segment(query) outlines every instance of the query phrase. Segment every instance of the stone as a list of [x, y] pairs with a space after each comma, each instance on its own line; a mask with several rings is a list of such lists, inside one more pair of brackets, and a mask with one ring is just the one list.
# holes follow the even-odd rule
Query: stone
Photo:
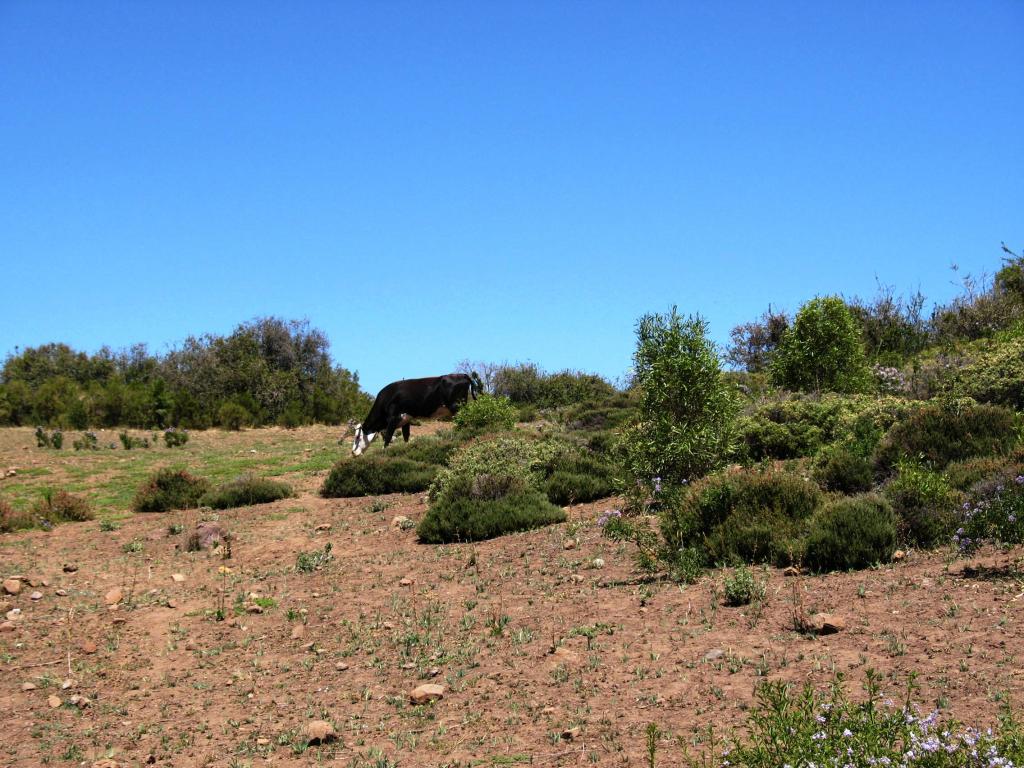
[[577, 726], [564, 730], [561, 734], [562, 739], [566, 741], [572, 741], [580, 735], [581, 729]]
[[783, 571], [783, 575], [788, 577], [792, 576], [796, 576], [800, 575], [800, 569], [794, 566], [787, 566]]
[[291, 639], [295, 640], [302, 639], [305, 635], [305, 625], [301, 623], [297, 623], [292, 629], [291, 634]]
[[391, 527], [401, 530], [405, 530], [414, 526], [414, 524], [412, 520], [406, 516], [399, 515], [394, 517], [391, 522]]
[[403, 577], [399, 582], [401, 586], [410, 586], [413, 584], [413, 580], [407, 577]]
[[62, 567], [62, 570], [66, 573], [74, 573], [78, 571], [78, 565], [65, 563]]
[[21, 685], [21, 690], [26, 692], [29, 691], [34, 690], [38, 687], [34, 683], [26, 682]]
[[256, 742], [258, 746], [266, 746], [270, 744], [270, 739], [262, 737], [258, 738]]
[[592, 562], [593, 567], [597, 569], [604, 568], [605, 562], [603, 558], [597, 557]]
[[574, 539], [566, 539], [563, 543], [563, 550], [572, 550], [576, 548], [577, 544]]
[[895, 550], [892, 556], [892, 560], [897, 562], [902, 560], [906, 558], [906, 552], [903, 550]]
[[264, 608], [258, 604], [248, 604], [246, 607], [246, 612], [250, 614], [261, 614], [264, 612]]
[[91, 705], [92, 701], [88, 698], [84, 696], [78, 695], [74, 695], [69, 698], [70, 703], [76, 706], [80, 709], [83, 709]]
[[344, 671], [349, 669], [349, 664], [342, 662], [337, 662], [335, 665], [335, 669], [339, 671]]
[[14, 622], [10, 621], [5, 621], [0, 624], [0, 633], [13, 632], [16, 628]]
[[432, 701], [442, 699], [445, 693], [445, 687], [438, 684], [423, 684], [414, 689], [409, 695], [410, 701], [414, 704], [420, 705], [428, 703]]
[[49, 707], [54, 709], [58, 708], [63, 704], [62, 700], [58, 696], [51, 694], [47, 700]]
[[332, 530], [332, 524], [328, 523], [322, 523], [315, 526], [314, 532], [324, 532]]
[[186, 580], [186, 576], [180, 573], [172, 574], [172, 580], [177, 583], [181, 583]]
[[845, 621], [840, 617], [831, 614], [823, 613], [816, 613], [807, 622], [807, 628], [817, 634], [831, 634], [836, 633], [845, 629]]
[[71, 679], [65, 679], [60, 686], [62, 690], [67, 690], [75, 686], [75, 681]]
[[37, 591], [33, 591], [29, 596], [31, 600], [35, 601], [42, 599], [44, 593]]
[[6, 594], [13, 595], [19, 594], [22, 588], [22, 584], [20, 579], [10, 578], [3, 581], [3, 589]]
[[105, 758], [95, 761], [91, 764], [91, 768], [119, 768], [119, 764], [115, 761], [109, 758]]
[[84, 640], [81, 646], [82, 651], [87, 654], [92, 654], [97, 653], [98, 647], [95, 641], [91, 640]]
[[333, 726], [328, 722], [321, 720], [316, 720], [308, 723], [305, 728], [305, 734], [309, 745], [328, 743], [338, 737]]
[[60, 588], [62, 589], [59, 589], [55, 590], [55, 594], [62, 597], [68, 595], [67, 590]]
[[110, 606], [119, 604], [123, 598], [123, 592], [119, 587], [115, 587], [107, 592], [104, 597], [104, 601], [106, 605]]
[[217, 522], [209, 521], [204, 521], [197, 524], [195, 533], [196, 541], [199, 549], [211, 549], [221, 544], [229, 539], [230, 535], [226, 529]]
[[710, 662], [722, 658], [725, 654], [724, 650], [718, 648], [714, 648], [709, 650], [703, 657], [703, 661]]
[[9, 621], [16, 621], [22, 619], [22, 612], [20, 608], [15, 608], [10, 610], [5, 614], [5, 618]]

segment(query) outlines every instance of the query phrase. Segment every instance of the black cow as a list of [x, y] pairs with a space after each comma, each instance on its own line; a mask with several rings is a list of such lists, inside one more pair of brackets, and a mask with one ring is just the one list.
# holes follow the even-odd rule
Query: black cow
[[434, 416], [443, 409], [455, 414], [460, 406], [470, 398], [475, 399], [482, 386], [479, 376], [474, 371], [472, 374], [456, 373], [443, 376], [403, 380], [388, 384], [378, 394], [367, 416], [362, 423], [355, 425], [355, 438], [352, 450], [353, 455], [358, 456], [364, 451], [379, 432], [383, 432], [385, 448], [389, 445], [396, 430], [400, 427], [405, 441], [409, 439], [410, 428], [409, 423], [413, 418]]

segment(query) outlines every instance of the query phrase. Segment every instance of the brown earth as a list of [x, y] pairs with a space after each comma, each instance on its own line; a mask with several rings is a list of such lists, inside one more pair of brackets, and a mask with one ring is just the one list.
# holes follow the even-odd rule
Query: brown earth
[[[887, 694], [898, 700], [909, 672], [918, 672], [923, 704], [980, 727], [994, 723], [1002, 702], [1022, 705], [1024, 576], [999, 553], [966, 563], [943, 553], [917, 554], [880, 569], [818, 577], [786, 576], [776, 568], [756, 572], [768, 585], [763, 607], [726, 608], [722, 599], [723, 571], [712, 571], [692, 587], [636, 578], [629, 547], [604, 540], [595, 521], [615, 500], [571, 507], [567, 524], [472, 545], [417, 545], [414, 531], [391, 525], [396, 515], [418, 520], [427, 509], [420, 496], [394, 495], [371, 499], [327, 500], [314, 495], [323, 473], [309, 473], [296, 499], [215, 514], [208, 511], [129, 516], [116, 531], [102, 531], [97, 521], [63, 525], [53, 530], [0, 535], [0, 580], [22, 575], [28, 584], [15, 596], [0, 596], [0, 614], [20, 608], [11, 631], [0, 631], [0, 766], [35, 766], [47, 762], [89, 765], [109, 756], [117, 765], [224, 766], [306, 764], [329, 760], [352, 766], [569, 765], [646, 765], [645, 727], [659, 725], [658, 765], [677, 765], [713, 725], [717, 736], [743, 725], [757, 683], [770, 678], [824, 686], [842, 672], [855, 696], [867, 667], [883, 672]], [[217, 519], [233, 536], [229, 552], [185, 552], [184, 541], [199, 519]], [[838, 634], [815, 637], [795, 631], [794, 615], [831, 612], [846, 624]], [[333, 725], [338, 739], [307, 747], [306, 724], [320, 719]], [[312, 573], [296, 569], [298, 554], [321, 551], [328, 542], [333, 559]], [[421, 706], [410, 704], [410, 693], [425, 682], [444, 685], [444, 698]], [[20, 432], [0, 467], [25, 459]], [[259, 430], [223, 438], [234, 441], [264, 439]], [[104, 596], [119, 588], [122, 602], [108, 607]]]

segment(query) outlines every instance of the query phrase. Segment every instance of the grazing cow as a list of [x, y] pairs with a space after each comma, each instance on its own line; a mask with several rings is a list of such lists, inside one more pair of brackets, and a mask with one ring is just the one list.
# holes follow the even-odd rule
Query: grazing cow
[[456, 373], [438, 377], [402, 380], [387, 385], [378, 394], [368, 414], [362, 423], [355, 425], [355, 438], [352, 450], [353, 456], [359, 456], [368, 446], [378, 433], [383, 432], [385, 448], [389, 445], [396, 430], [400, 427], [405, 441], [409, 440], [410, 422], [413, 418], [435, 416], [444, 408], [452, 414], [456, 413], [460, 405], [470, 398], [475, 399], [482, 386], [479, 376], [474, 371], [472, 374]]

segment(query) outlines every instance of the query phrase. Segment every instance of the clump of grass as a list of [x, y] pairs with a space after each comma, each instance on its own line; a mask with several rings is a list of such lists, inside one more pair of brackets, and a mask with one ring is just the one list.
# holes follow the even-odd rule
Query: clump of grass
[[63, 490], [54, 491], [50, 489], [45, 489], [41, 498], [33, 505], [32, 514], [36, 518], [46, 520], [54, 524], [62, 522], [77, 522], [94, 519], [94, 513], [86, 499], [69, 493]]
[[333, 467], [320, 490], [321, 495], [326, 498], [353, 497], [394, 493], [412, 493], [427, 490], [438, 471], [438, 466], [410, 459], [375, 456], [341, 460]]
[[526, 490], [495, 498], [475, 498], [471, 496], [461, 496], [442, 500], [433, 504], [421, 521], [416, 530], [420, 540], [426, 543], [441, 543], [482, 540], [517, 531], [522, 531], [564, 521], [566, 517], [564, 510], [551, 504], [543, 494], [533, 490]]
[[200, 500], [200, 504], [217, 509], [224, 509], [268, 503], [295, 496], [290, 486], [282, 482], [259, 478], [249, 474], [222, 485], [206, 493]]
[[187, 509], [199, 506], [200, 499], [209, 491], [209, 481], [192, 475], [184, 469], [162, 468], [151, 477], [138, 489], [131, 507], [137, 512], [164, 512], [174, 509]]
[[26, 529], [33, 527], [33, 520], [31, 516], [23, 512], [17, 510], [9, 503], [6, 500], [0, 499], [0, 533], [6, 533]]
[[333, 556], [331, 552], [332, 546], [328, 541], [322, 549], [297, 554], [296, 563], [296, 571], [304, 573], [311, 573], [321, 569], [333, 560]]

